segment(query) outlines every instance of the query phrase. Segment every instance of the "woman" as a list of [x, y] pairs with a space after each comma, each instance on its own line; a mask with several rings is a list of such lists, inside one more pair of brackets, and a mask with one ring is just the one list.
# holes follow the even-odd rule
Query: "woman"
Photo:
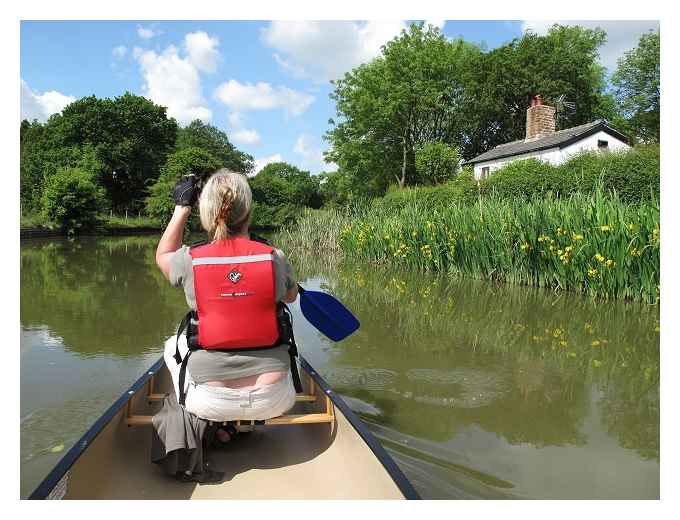
[[[168, 470], [186, 480], [204, 481], [216, 475], [203, 471], [201, 445], [206, 423], [195, 418], [221, 422], [240, 419], [261, 420], [278, 416], [292, 407], [295, 401], [289, 346], [280, 335], [282, 326], [271, 321], [282, 317], [280, 302], [292, 303], [298, 293], [291, 266], [281, 251], [250, 239], [249, 226], [251, 220], [252, 194], [245, 175], [222, 169], [211, 176], [200, 193], [199, 210], [201, 223], [208, 235], [208, 243], [190, 248], [182, 245], [184, 227], [198, 196], [197, 182], [194, 176], [180, 179], [173, 193], [176, 204], [174, 213], [157, 247], [156, 264], [174, 287], [183, 287], [188, 305], [198, 316], [198, 326], [166, 341], [165, 360], [173, 379], [177, 398], [166, 399], [164, 410], [154, 418], [155, 437], [163, 446], [155, 445], [153, 459], [164, 464]], [[228, 427], [217, 429], [216, 435], [219, 442], [227, 442], [236, 432]], [[181, 358], [186, 366], [186, 383], [181, 385]], [[169, 452], [176, 453], [168, 463]]]

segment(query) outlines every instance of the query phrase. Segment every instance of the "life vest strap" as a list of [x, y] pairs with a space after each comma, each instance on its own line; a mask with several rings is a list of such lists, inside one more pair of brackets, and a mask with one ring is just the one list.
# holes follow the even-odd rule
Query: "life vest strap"
[[[198, 344], [196, 336], [191, 334], [192, 331], [191, 320], [197, 318], [197, 314], [192, 310], [187, 313], [182, 319], [178, 327], [176, 338], [176, 351], [174, 357], [177, 364], [181, 364], [179, 375], [179, 404], [184, 407], [186, 395], [185, 388], [186, 372], [189, 358], [193, 351], [202, 349]], [[227, 352], [261, 350], [271, 349], [283, 344], [289, 345], [290, 367], [293, 383], [296, 393], [301, 393], [303, 389], [298, 369], [296, 360], [298, 353], [297, 347], [294, 336], [290, 311], [285, 304], [280, 303], [278, 322], [279, 322], [280, 335], [278, 340], [272, 345], [257, 347], [231, 348], [223, 351]], [[183, 359], [180, 353], [178, 344], [180, 334], [186, 330], [187, 345], [189, 350]], [[219, 351], [219, 349], [210, 349]]]

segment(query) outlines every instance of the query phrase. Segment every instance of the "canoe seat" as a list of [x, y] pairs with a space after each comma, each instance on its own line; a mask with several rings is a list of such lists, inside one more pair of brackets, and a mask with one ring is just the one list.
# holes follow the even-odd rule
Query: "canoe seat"
[[[244, 424], [284, 425], [303, 424], [332, 423], [335, 419], [334, 410], [334, 406], [330, 398], [326, 395], [317, 395], [316, 390], [316, 386], [312, 378], [309, 376], [308, 393], [296, 395], [296, 402], [314, 402], [321, 399], [325, 401], [325, 411], [320, 413], [296, 414], [285, 414], [281, 416], [261, 421], [235, 421], [237, 426]], [[126, 422], [128, 426], [147, 426], [152, 425], [152, 415], [147, 415], [133, 414], [131, 409], [132, 399], [130, 399], [127, 404]], [[149, 381], [147, 393], [145, 399], [149, 404], [156, 402], [163, 401], [168, 394], [162, 393], [154, 392], [154, 376], [152, 376]]]

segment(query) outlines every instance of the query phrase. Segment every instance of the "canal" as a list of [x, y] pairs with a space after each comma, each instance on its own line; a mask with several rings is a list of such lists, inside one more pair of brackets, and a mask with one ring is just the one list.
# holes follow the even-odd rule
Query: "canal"
[[[328, 262], [292, 259], [303, 286], [325, 290], [339, 297], [361, 320], [361, 330], [335, 345], [306, 323], [296, 304], [292, 305], [295, 331], [300, 351], [347, 401], [385, 446], [424, 498], [582, 498], [659, 498], [659, 307], [635, 303], [598, 301], [571, 294], [558, 294], [544, 290], [353, 265], [330, 266]], [[76, 239], [34, 239], [21, 241], [21, 496], [25, 498], [94, 420], [159, 356], [164, 340], [171, 335], [186, 306], [182, 292], [170, 286], [154, 265], [155, 237], [93, 237]]]

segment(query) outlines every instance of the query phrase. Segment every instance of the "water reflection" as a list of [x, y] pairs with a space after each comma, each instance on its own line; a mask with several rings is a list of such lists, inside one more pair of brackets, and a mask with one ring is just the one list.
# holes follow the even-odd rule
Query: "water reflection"
[[[658, 307], [597, 301], [539, 290], [358, 266], [317, 265], [295, 261], [298, 275], [307, 288], [321, 287], [339, 297], [361, 320], [362, 328], [345, 341], [333, 345], [305, 322], [295, 304], [295, 331], [302, 352], [371, 427], [426, 498], [500, 498], [516, 496], [538, 498], [656, 498], [659, 492], [659, 370]], [[21, 420], [22, 496], [28, 494], [60, 456], [48, 450], [63, 442], [66, 450], [155, 357], [187, 307], [181, 291], [171, 287], [154, 266], [155, 237], [25, 241], [21, 248]]]
[[[433, 454], [433, 446], [458, 445], [461, 439], [488, 431], [510, 448], [534, 450], [560, 449], [582, 463], [585, 473], [590, 465], [615, 474], [617, 465], [630, 458], [626, 450], [633, 450], [632, 470], [642, 472], [644, 493], [612, 479], [605, 485], [578, 477], [561, 491], [522, 475], [526, 472], [492, 463], [487, 471], [494, 476], [512, 482], [519, 496], [568, 497], [571, 489], [576, 497], [658, 496], [659, 426], [659, 362], [658, 307], [618, 302], [602, 302], [567, 294], [559, 295], [542, 290], [452, 279], [445, 277], [344, 265], [329, 273], [326, 266], [297, 264], [301, 276], [315, 276], [319, 286], [339, 297], [359, 318], [363, 327], [341, 344], [328, 345], [326, 365], [319, 368], [332, 386], [359, 405], [362, 416], [376, 426], [388, 446], [408, 458], [415, 442], [424, 444], [423, 453]], [[604, 455], [595, 439], [602, 437], [617, 447], [617, 456]], [[468, 468], [482, 470], [482, 451], [471, 458]], [[448, 447], [439, 461], [455, 460], [461, 453]], [[539, 470], [548, 482], [558, 467]], [[460, 444], [469, 451], [471, 442]], [[526, 463], [514, 461], [519, 468]]]
[[143, 352], [156, 349], [160, 343], [185, 311], [186, 306], [181, 291], [171, 288], [155, 266], [154, 253], [156, 237], [96, 238], [90, 237], [72, 241], [64, 240], [31, 241], [31, 246], [21, 244], [21, 324], [26, 329], [47, 327], [53, 336], [59, 337], [67, 350], [85, 356], [100, 354], [113, 354], [119, 356], [136, 356]]

